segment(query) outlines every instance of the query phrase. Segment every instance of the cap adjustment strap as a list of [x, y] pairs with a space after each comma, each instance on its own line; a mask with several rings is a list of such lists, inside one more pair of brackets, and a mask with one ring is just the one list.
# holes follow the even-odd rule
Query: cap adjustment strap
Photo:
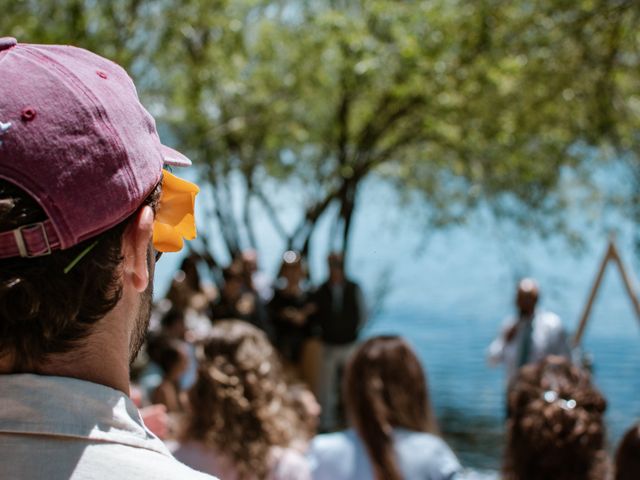
[[60, 247], [60, 243], [54, 228], [49, 219], [45, 221], [21, 226], [11, 231], [0, 233], [0, 258], [7, 258], [19, 256], [25, 258], [31, 258], [43, 256], [51, 254], [52, 250]]

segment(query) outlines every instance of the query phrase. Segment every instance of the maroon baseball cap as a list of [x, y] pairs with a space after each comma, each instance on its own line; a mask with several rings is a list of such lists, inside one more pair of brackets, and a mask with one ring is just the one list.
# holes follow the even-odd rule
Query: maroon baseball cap
[[66, 249], [101, 233], [118, 224], [136, 211], [160, 180], [164, 164], [183, 166], [191, 163], [185, 156], [161, 143], [152, 117], [140, 103], [133, 81], [119, 65], [86, 50], [70, 46], [19, 44], [13, 37], [0, 38], [0, 83], [2, 90], [0, 97], [0, 177], [28, 192], [45, 211], [48, 219], [44, 222], [22, 226], [16, 230], [0, 233], [0, 258], [41, 256], [57, 249]]

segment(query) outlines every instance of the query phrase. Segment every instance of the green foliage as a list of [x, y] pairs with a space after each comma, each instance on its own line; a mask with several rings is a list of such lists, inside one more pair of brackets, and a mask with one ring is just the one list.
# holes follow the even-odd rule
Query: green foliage
[[[557, 229], [557, 222], [545, 223], [566, 201], [559, 186], [562, 171], [579, 169], [593, 153], [613, 151], [627, 159], [637, 173], [640, 100], [638, 2], [619, 0], [435, 1], [325, 1], [195, 0], [178, 2], [141, 0], [97, 1], [0, 1], [0, 29], [23, 40], [74, 43], [110, 56], [128, 67], [140, 85], [143, 98], [172, 130], [176, 142], [198, 163], [212, 187], [214, 210], [231, 253], [256, 242], [251, 226], [252, 201], [261, 204], [290, 247], [307, 250], [317, 219], [336, 204], [335, 247], [346, 248], [359, 185], [371, 173], [386, 177], [402, 191], [418, 193], [431, 208], [425, 210], [434, 226], [463, 221], [470, 210], [485, 203], [497, 214], [545, 228]], [[297, 186], [304, 193], [301, 224], [287, 231], [263, 188], [272, 183]], [[239, 207], [229, 189], [229, 176], [240, 173], [247, 191]]]

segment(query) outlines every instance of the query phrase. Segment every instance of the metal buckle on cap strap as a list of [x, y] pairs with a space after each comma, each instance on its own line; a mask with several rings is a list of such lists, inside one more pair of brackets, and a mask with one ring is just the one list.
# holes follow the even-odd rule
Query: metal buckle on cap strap
[[[43, 222], [36, 223], [25, 225], [18, 228], [13, 231], [16, 243], [17, 244], [20, 256], [24, 258], [31, 258], [43, 256], [51, 254], [52, 252], [47, 233]], [[46, 247], [46, 250], [42, 252], [34, 254], [30, 254], [27, 247], [27, 243], [24, 237], [24, 230], [35, 227], [39, 227]]]

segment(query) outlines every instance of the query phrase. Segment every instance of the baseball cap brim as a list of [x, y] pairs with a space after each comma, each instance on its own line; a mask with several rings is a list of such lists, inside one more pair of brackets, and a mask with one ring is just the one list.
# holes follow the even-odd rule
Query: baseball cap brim
[[163, 158], [164, 164], [174, 166], [182, 167], [191, 166], [192, 164], [191, 160], [179, 152], [171, 148], [161, 144], [161, 151]]

